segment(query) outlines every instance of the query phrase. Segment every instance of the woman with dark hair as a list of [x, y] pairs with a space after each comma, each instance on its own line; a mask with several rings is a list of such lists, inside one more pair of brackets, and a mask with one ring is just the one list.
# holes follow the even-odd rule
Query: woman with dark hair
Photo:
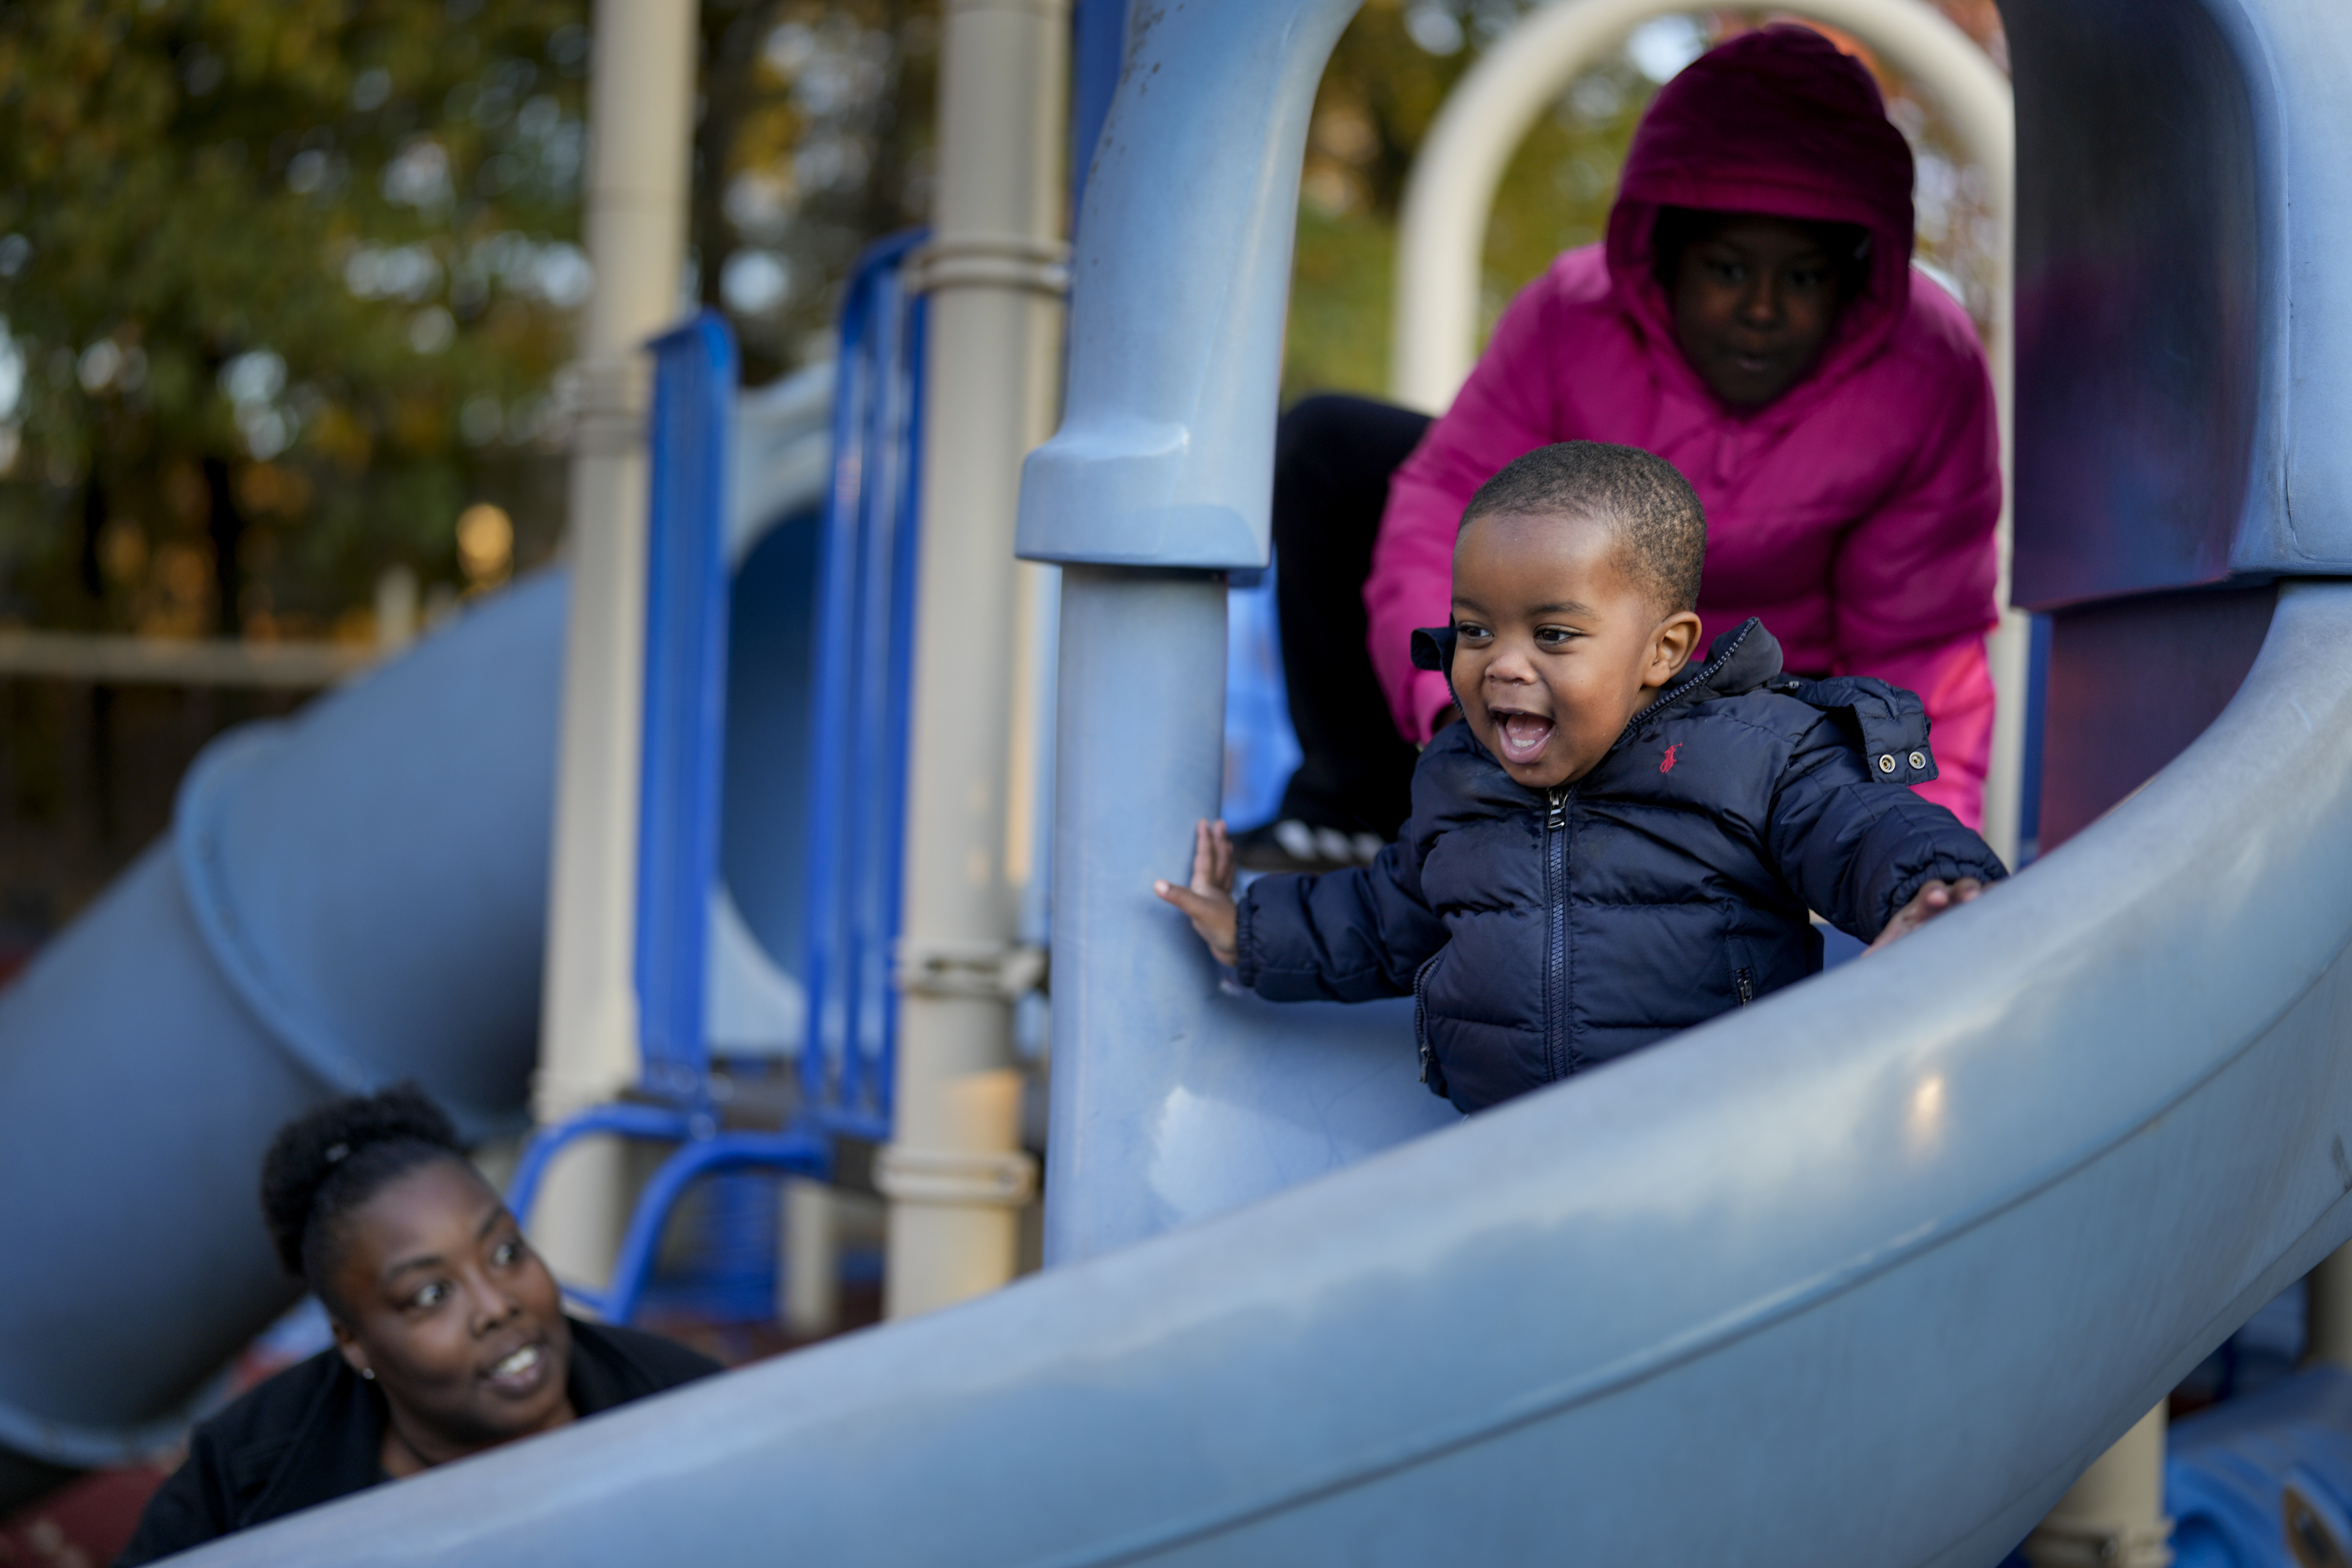
[[331, 1319], [335, 1345], [273, 1376], [195, 1428], [186, 1460], [152, 1499], [119, 1564], [145, 1563], [273, 1519], [558, 1426], [719, 1371], [717, 1363], [655, 1335], [566, 1318], [556, 1283], [504, 1205], [466, 1158], [448, 1118], [414, 1085], [326, 1104], [280, 1129], [263, 1163], [261, 1205], [280, 1263], [309, 1284]]
[[1661, 89], [1631, 142], [1604, 243], [1565, 253], [1514, 300], [1450, 409], [1437, 420], [1355, 397], [1311, 397], [1286, 414], [1277, 437], [1274, 519], [1284, 658], [1304, 760], [1276, 823], [1238, 842], [1245, 862], [1267, 868], [1357, 860], [1402, 822], [1416, 750], [1453, 712], [1443, 678], [1412, 667], [1412, 631], [1447, 621], [1453, 546], [1465, 503], [1485, 479], [1528, 450], [1575, 438], [1639, 447], [1675, 464], [1703, 500], [1709, 536], [1699, 613], [1717, 630], [1760, 616], [1797, 674], [1874, 676], [1919, 693], [1931, 718], [1941, 775], [1918, 793], [1978, 826], [1994, 708], [1984, 640], [1995, 623], [1996, 523], [2002, 497], [1993, 394], [1982, 350], [1961, 305], [1911, 268], [1913, 161], [1867, 70], [1816, 31], [1785, 24], [1746, 33], [1711, 50]]

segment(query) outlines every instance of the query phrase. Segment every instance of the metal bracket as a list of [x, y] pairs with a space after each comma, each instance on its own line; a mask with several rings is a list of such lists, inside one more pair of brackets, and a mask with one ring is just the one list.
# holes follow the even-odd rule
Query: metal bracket
[[876, 1152], [873, 1170], [874, 1185], [884, 1196], [896, 1201], [1018, 1208], [1028, 1205], [1038, 1190], [1037, 1161], [1024, 1151], [961, 1152], [921, 1149], [891, 1142]]
[[2160, 1520], [2149, 1524], [2119, 1528], [2103, 1524], [2071, 1525], [2045, 1522], [2034, 1531], [2022, 1548], [2024, 1556], [2038, 1568], [2163, 1568], [2174, 1559], [2168, 1542], [2173, 1529], [2170, 1520]]
[[985, 942], [920, 942], [902, 939], [898, 946], [894, 982], [901, 993], [946, 997], [977, 997], [1011, 1001], [1046, 987], [1049, 952], [1042, 946]]
[[646, 447], [652, 398], [652, 374], [638, 354], [620, 357], [575, 361], [562, 367], [556, 375], [556, 394], [571, 422], [567, 446], [572, 451], [607, 454], [641, 452]]
[[932, 239], [908, 255], [904, 274], [904, 287], [912, 294], [961, 287], [991, 287], [1031, 289], [1059, 300], [1068, 294], [1070, 248], [1065, 244], [1011, 235], [971, 235]]

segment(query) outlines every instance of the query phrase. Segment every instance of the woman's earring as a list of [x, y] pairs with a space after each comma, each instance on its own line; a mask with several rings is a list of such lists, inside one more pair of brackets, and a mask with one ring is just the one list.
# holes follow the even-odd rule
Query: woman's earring
[[376, 1375], [372, 1368], [362, 1368], [359, 1374], [365, 1380], [373, 1381]]

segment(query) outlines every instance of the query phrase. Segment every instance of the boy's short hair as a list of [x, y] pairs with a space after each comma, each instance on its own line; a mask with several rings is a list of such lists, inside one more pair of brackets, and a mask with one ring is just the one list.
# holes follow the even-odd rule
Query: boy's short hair
[[1603, 521], [1614, 531], [1627, 568], [1667, 613], [1696, 608], [1706, 538], [1703, 508], [1692, 487], [1673, 465], [1637, 447], [1588, 441], [1570, 441], [1537, 448], [1510, 462], [1478, 489], [1464, 511], [1462, 528], [1490, 513], [1534, 517], [1570, 515]]

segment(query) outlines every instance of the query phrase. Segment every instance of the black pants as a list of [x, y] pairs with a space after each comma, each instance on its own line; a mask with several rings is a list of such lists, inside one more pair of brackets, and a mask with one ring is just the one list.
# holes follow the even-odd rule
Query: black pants
[[1282, 417], [1277, 432], [1272, 514], [1277, 575], [1276, 589], [1287, 700], [1305, 760], [1286, 786], [1279, 816], [1350, 833], [1369, 831], [1391, 839], [1410, 812], [1410, 782], [1418, 749], [1399, 735], [1369, 658], [1363, 592], [1391, 474], [1408, 457], [1432, 422], [1426, 416], [1360, 397], [1328, 394], [1302, 400]]

